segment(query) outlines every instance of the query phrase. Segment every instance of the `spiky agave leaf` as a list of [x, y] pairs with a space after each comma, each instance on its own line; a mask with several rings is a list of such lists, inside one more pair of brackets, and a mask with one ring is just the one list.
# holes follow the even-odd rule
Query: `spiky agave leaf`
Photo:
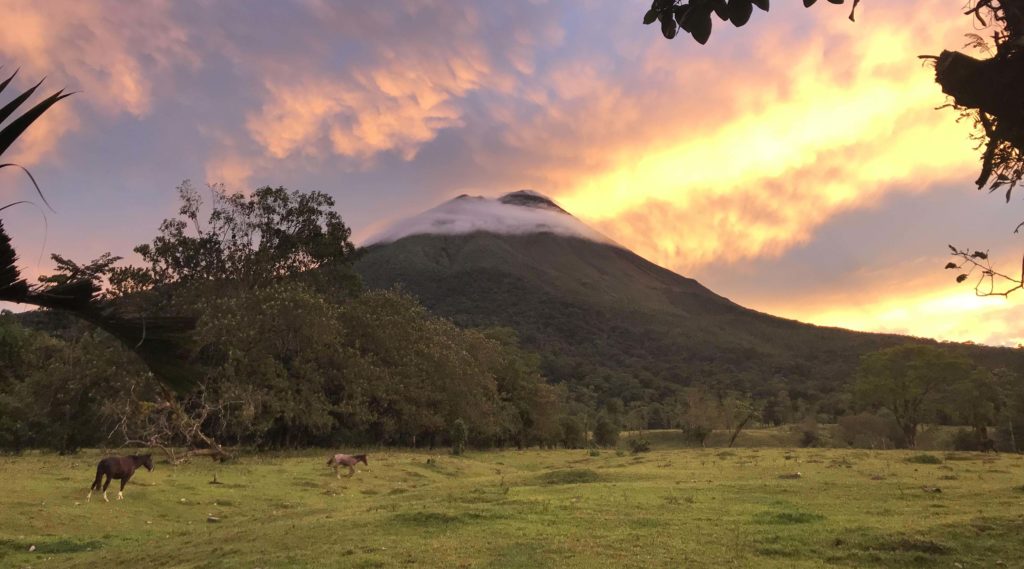
[[[157, 378], [176, 391], [182, 392], [193, 386], [197, 375], [188, 363], [192, 332], [198, 319], [189, 317], [162, 317], [148, 318], [119, 316], [95, 299], [99, 287], [89, 279], [80, 279], [52, 286], [32, 287], [21, 276], [16, 265], [17, 258], [9, 237], [0, 221], [0, 301], [29, 304], [40, 307], [67, 311], [109, 333], [137, 353]], [[44, 99], [0, 129], [0, 156], [4, 153], [32, 123], [57, 102], [73, 94], [60, 90]], [[0, 108], [0, 124], [15, 114], [43, 82], [41, 81]], [[5, 162], [0, 168], [19, 167], [29, 178], [44, 204], [50, 207], [31, 173], [20, 165]], [[0, 82], [0, 92], [7, 88], [17, 73]], [[17, 204], [26, 202], [17, 202], [0, 206], [0, 211]]]
[[[37, 104], [27, 111], [10, 122], [0, 130], [0, 155], [2, 155], [19, 136], [37, 119], [54, 104], [62, 99], [75, 93], [66, 93], [60, 90]], [[26, 95], [24, 94], [10, 103], [0, 111], [0, 121], [6, 118], [3, 114], [13, 103]], [[39, 84], [25, 93], [30, 94]], [[11, 109], [8, 115], [15, 110]]]

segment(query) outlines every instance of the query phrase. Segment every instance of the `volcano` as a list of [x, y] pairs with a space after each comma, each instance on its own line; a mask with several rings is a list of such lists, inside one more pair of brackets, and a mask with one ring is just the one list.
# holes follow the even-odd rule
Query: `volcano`
[[[416, 296], [428, 309], [467, 327], [506, 327], [516, 331], [522, 345], [540, 355], [543, 370], [551, 381], [593, 390], [597, 396], [649, 401], [669, 397], [680, 388], [698, 382], [768, 397], [785, 390], [790, 397], [828, 404], [850, 380], [863, 354], [896, 344], [931, 340], [886, 334], [864, 333], [800, 323], [742, 307], [691, 279], [655, 265], [600, 234], [539, 193], [523, 190], [494, 199], [463, 195], [395, 225], [370, 239], [355, 267], [368, 288], [399, 287]], [[1021, 357], [1012, 350], [955, 344], [985, 365], [1019, 365]]]

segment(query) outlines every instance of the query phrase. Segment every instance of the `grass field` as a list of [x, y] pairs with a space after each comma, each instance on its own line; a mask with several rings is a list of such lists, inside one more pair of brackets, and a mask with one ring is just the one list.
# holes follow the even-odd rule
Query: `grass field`
[[33, 454], [0, 458], [0, 476], [7, 482], [0, 498], [0, 567], [241, 567], [245, 568], [352, 567], [1024, 567], [1024, 456], [931, 452], [925, 460], [916, 452], [800, 449], [741, 448], [656, 450], [635, 456], [606, 450], [593, 457], [585, 451], [516, 451], [471, 453], [464, 457], [418, 452], [384, 451], [370, 454], [370, 465], [354, 477], [337, 480], [324, 465], [328, 451], [245, 456], [225, 466], [203, 461], [177, 467], [158, 462], [153, 472], [141, 471], [127, 488], [125, 501], [84, 500], [99, 454], [91, 451], [72, 457]]

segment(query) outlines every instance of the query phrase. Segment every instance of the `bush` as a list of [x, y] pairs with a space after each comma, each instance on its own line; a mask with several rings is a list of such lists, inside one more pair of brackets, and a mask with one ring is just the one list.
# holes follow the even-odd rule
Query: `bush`
[[982, 441], [978, 434], [974, 430], [966, 429], [959, 429], [954, 435], [951, 440], [952, 448], [957, 451], [977, 451], [982, 449]]
[[800, 445], [805, 448], [810, 447], [816, 447], [821, 446], [822, 441], [817, 423], [814, 418], [810, 418], [801, 424], [801, 434]]
[[628, 443], [630, 450], [633, 454], [637, 454], [650, 451], [650, 443], [647, 439], [643, 438], [638, 438], [634, 439], [630, 439]]
[[822, 443], [820, 435], [817, 429], [804, 429], [801, 436], [800, 443], [801, 447], [818, 447]]
[[995, 450], [1002, 452], [1020, 452], [1021, 447], [1021, 443], [1018, 439], [1018, 433], [1014, 432], [1011, 433], [1010, 429], [1005, 427], [1001, 427], [996, 430], [995, 437]]
[[542, 484], [549, 485], [567, 485], [597, 482], [601, 480], [601, 476], [595, 471], [588, 469], [566, 469], [564, 470], [557, 470], [545, 473], [537, 477], [537, 481]]
[[874, 449], [901, 448], [905, 446], [904, 437], [893, 418], [880, 416], [869, 413], [860, 413], [860, 414], [844, 416], [838, 419], [839, 436], [847, 445], [857, 448], [870, 448]]

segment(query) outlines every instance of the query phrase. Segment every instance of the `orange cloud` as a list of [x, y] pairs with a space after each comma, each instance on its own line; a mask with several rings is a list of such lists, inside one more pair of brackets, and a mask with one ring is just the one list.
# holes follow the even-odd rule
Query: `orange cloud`
[[199, 65], [199, 57], [190, 49], [188, 32], [169, 16], [173, 2], [161, 0], [146, 3], [102, 1], [53, 0], [42, 3], [29, 0], [14, 0], [4, 4], [5, 35], [0, 45], [0, 53], [6, 60], [22, 66], [33, 75], [57, 74], [73, 88], [87, 92], [90, 103], [113, 113], [125, 112], [137, 116], [147, 114], [152, 103], [156, 72], [181, 63], [193, 67]]
[[[45, 156], [50, 155], [64, 134], [78, 129], [79, 121], [75, 113], [72, 99], [64, 99], [53, 106], [32, 124], [31, 128], [27, 129], [10, 148], [9, 153], [5, 153], [4, 160], [26, 166], [36, 164]], [[27, 102], [23, 108], [27, 109], [38, 101], [40, 97], [35, 97]], [[51, 94], [51, 90], [42, 91], [47, 95]]]
[[214, 184], [222, 183], [229, 192], [249, 193], [252, 189], [250, 182], [255, 170], [255, 165], [251, 159], [236, 153], [228, 153], [209, 160], [206, 165], [205, 172], [207, 183]]
[[[849, 276], [841, 287], [824, 288], [787, 298], [777, 294], [756, 301], [757, 307], [777, 315], [826, 326], [834, 326], [856, 330], [897, 333], [950, 341], [971, 341], [994, 345], [1016, 346], [1024, 343], [1024, 332], [1018, 324], [1024, 315], [1024, 294], [1013, 294], [1008, 297], [976, 296], [972, 288], [973, 279], [960, 285], [953, 282], [955, 273], [940, 269], [949, 257], [936, 256], [918, 259], [880, 269], [872, 269]], [[996, 267], [1019, 267], [1019, 259], [1007, 258], [997, 261]]]
[[[963, 20], [954, 9], [946, 19], [929, 11], [907, 11], [877, 19], [861, 17], [858, 24], [838, 29], [832, 20], [807, 41], [779, 42], [788, 30], [765, 31], [764, 67], [779, 73], [766, 81], [745, 60], [739, 68], [696, 63], [674, 70], [662, 63], [686, 57], [665, 58], [660, 45], [649, 58], [651, 69], [663, 71], [676, 86], [670, 93], [691, 91], [703, 80], [699, 95], [685, 94], [679, 106], [655, 105], [602, 82], [603, 74], [588, 75], [584, 69], [552, 79], [552, 91], [564, 98], [582, 95], [587, 113], [600, 119], [572, 131], [582, 141], [599, 141], [589, 146], [563, 145], [583, 157], [544, 171], [561, 202], [617, 241], [662, 264], [681, 271], [708, 263], [777, 255], [811, 238], [815, 229], [843, 211], [872, 205], [887, 193], [898, 190], [921, 191], [938, 182], [959, 178], [976, 166], [977, 157], [968, 138], [968, 126], [955, 123], [952, 113], [932, 110], [944, 100], [928, 69], [921, 69], [915, 54], [938, 50], [959, 34]], [[553, 121], [544, 117], [536, 127], [514, 134], [524, 146]], [[636, 135], [622, 125], [639, 125]]]
[[[513, 82], [508, 71], [496, 70], [483, 31], [479, 10], [475, 7], [432, 3], [408, 2], [397, 5], [397, 12], [444, 23], [449, 36], [442, 42], [402, 32], [392, 13], [378, 13], [371, 8], [361, 7], [354, 16], [371, 28], [381, 28], [370, 56], [350, 63], [343, 73], [326, 73], [317, 69], [301, 69], [293, 73], [268, 78], [263, 82], [268, 95], [260, 109], [249, 115], [246, 124], [250, 135], [270, 157], [281, 159], [297, 154], [317, 156], [329, 153], [364, 161], [382, 152], [393, 151], [411, 161], [423, 144], [434, 139], [440, 130], [463, 125], [461, 99], [478, 89], [508, 89]], [[524, 75], [532, 72], [533, 47], [538, 40], [526, 30], [510, 30], [516, 40], [506, 55], [513, 68]], [[321, 2], [312, 5], [330, 24], [339, 15]], [[546, 40], [557, 39], [557, 34], [547, 32]], [[357, 36], [366, 30], [349, 30]], [[351, 21], [336, 23], [347, 28]]]

